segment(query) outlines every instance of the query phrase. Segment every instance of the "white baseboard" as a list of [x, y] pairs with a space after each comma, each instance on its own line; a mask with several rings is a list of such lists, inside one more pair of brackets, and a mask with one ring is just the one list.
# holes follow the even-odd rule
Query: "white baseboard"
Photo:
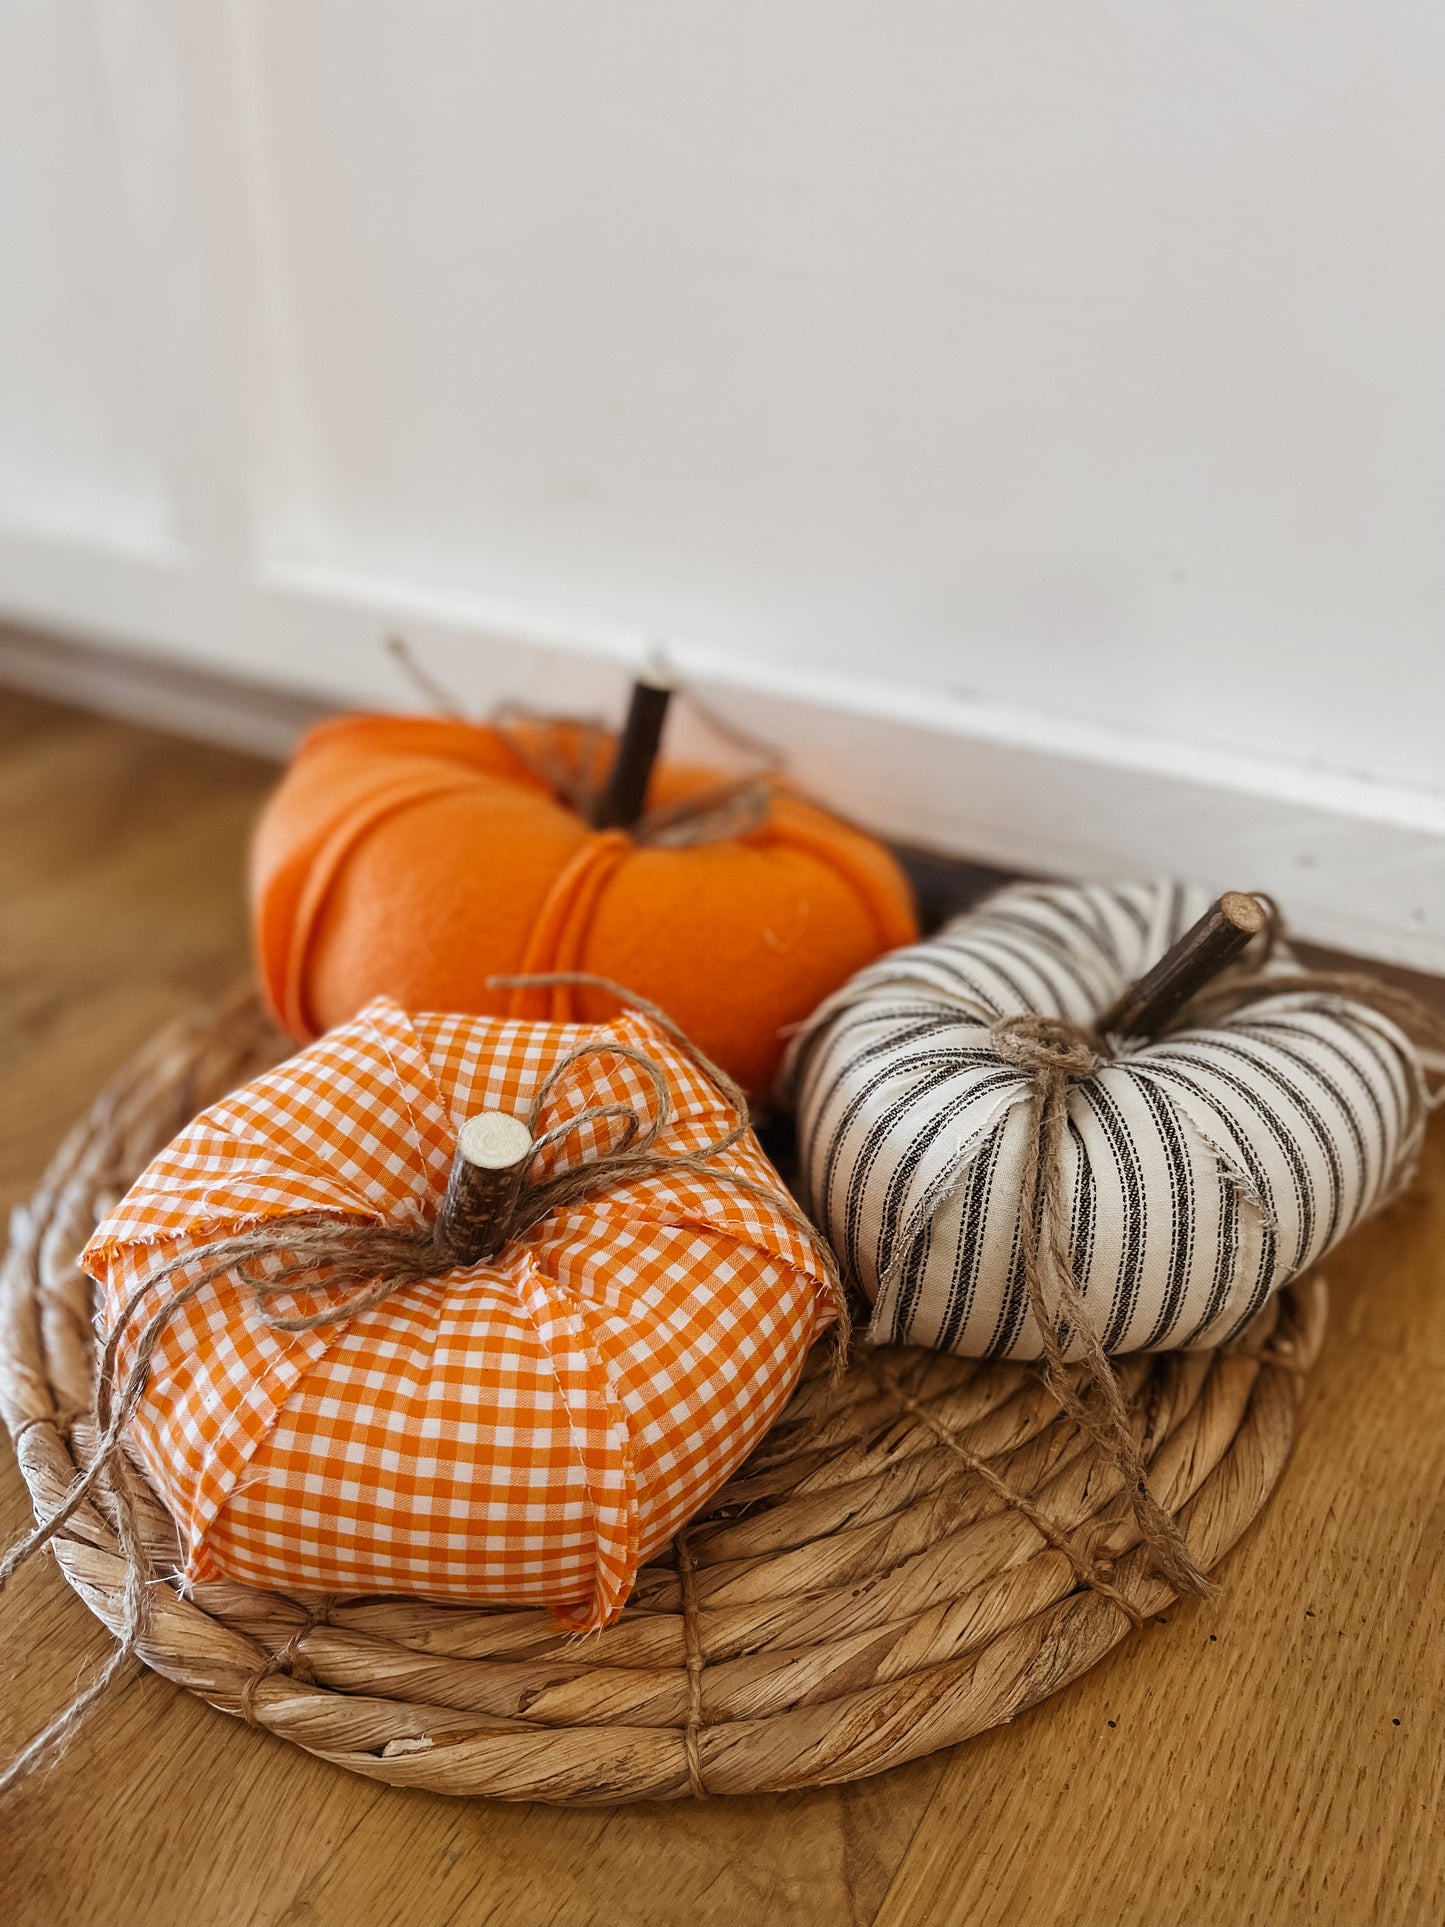
[[[1022, 710], [960, 700], [919, 686], [825, 675], [669, 640], [668, 659], [727, 721], [785, 748], [792, 780], [890, 838], [1022, 871], [1081, 877], [1176, 873], [1215, 887], [1269, 890], [1302, 939], [1423, 971], [1445, 972], [1445, 795]], [[437, 602], [410, 589], [273, 569], [264, 579], [197, 569], [179, 558], [125, 555], [13, 533], [0, 536], [0, 614], [69, 639], [0, 638], [0, 681], [269, 755], [284, 755], [309, 720], [336, 708], [425, 706], [385, 648], [388, 635], [402, 633], [417, 657], [474, 714], [508, 698], [559, 711], [619, 714], [626, 681], [649, 651], [623, 636], [541, 636], [497, 613]], [[682, 718], [680, 748], [703, 749], [706, 732]]]
[[127, 648], [0, 628], [0, 685], [165, 731], [280, 761], [288, 756], [307, 726], [338, 709], [337, 702], [191, 668], [176, 660], [149, 657]]

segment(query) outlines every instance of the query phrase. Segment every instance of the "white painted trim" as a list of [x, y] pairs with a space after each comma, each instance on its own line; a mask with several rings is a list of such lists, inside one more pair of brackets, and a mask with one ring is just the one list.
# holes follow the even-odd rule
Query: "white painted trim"
[[0, 628], [0, 688], [18, 689], [79, 708], [121, 718], [158, 730], [243, 751], [279, 762], [288, 756], [306, 728], [338, 708], [334, 702], [188, 668], [176, 661], [149, 658], [122, 648]]
[[[1038, 711], [968, 702], [913, 685], [828, 676], [669, 639], [668, 657], [730, 722], [785, 746], [793, 780], [890, 837], [1010, 868], [1071, 876], [1178, 873], [1215, 886], [1270, 890], [1303, 939], [1422, 970], [1445, 972], [1445, 795], [1108, 728]], [[651, 646], [622, 636], [546, 636], [498, 613], [435, 600], [406, 585], [377, 585], [301, 572], [197, 567], [174, 555], [105, 553], [94, 545], [0, 534], [0, 609], [14, 619], [107, 647], [111, 658], [86, 664], [31, 643], [0, 646], [0, 678], [268, 753], [283, 753], [309, 718], [332, 707], [421, 705], [383, 646], [388, 633], [402, 632], [431, 671], [475, 714], [508, 697], [555, 709], [618, 713], [624, 682]], [[682, 724], [683, 748], [703, 746], [697, 722]], [[221, 694], [203, 689], [210, 677], [228, 678]]]

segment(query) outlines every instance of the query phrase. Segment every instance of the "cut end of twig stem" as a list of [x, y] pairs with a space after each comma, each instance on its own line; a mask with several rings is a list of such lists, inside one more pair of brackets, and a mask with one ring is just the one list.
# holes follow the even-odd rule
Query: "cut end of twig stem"
[[1234, 928], [1248, 936], [1259, 935], [1268, 924], [1269, 914], [1264, 904], [1251, 893], [1233, 891], [1224, 893], [1218, 901], [1218, 908]]
[[524, 1121], [501, 1110], [487, 1110], [469, 1117], [460, 1128], [453, 1165], [435, 1229], [434, 1240], [440, 1260], [451, 1265], [474, 1265], [494, 1256], [504, 1244], [524, 1175], [533, 1152], [533, 1137]]
[[1250, 941], [1264, 931], [1272, 920], [1268, 908], [1250, 893], [1234, 891], [1224, 893], [1143, 977], [1139, 979], [1095, 1025], [1101, 1036], [1138, 1037], [1157, 1035], [1210, 980], [1239, 957]]
[[628, 715], [620, 737], [616, 758], [606, 788], [598, 804], [594, 818], [595, 828], [631, 828], [641, 817], [673, 690], [660, 681], [637, 681], [633, 686]]

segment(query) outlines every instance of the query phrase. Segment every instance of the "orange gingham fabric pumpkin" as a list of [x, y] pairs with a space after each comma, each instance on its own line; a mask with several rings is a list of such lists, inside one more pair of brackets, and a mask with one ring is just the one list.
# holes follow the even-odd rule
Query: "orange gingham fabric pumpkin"
[[[164, 1328], [132, 1426], [135, 1446], [179, 1526], [188, 1581], [225, 1576], [261, 1587], [549, 1606], [583, 1629], [605, 1624], [624, 1604], [639, 1564], [705, 1503], [757, 1441], [795, 1386], [808, 1346], [834, 1313], [819, 1256], [782, 1211], [710, 1173], [732, 1171], [786, 1200], [751, 1132], [707, 1169], [639, 1179], [551, 1214], [489, 1262], [406, 1287], [340, 1325], [290, 1332], [269, 1325], [234, 1274], [205, 1285]], [[267, 1220], [320, 1211], [369, 1222], [420, 1223], [436, 1216], [461, 1121], [482, 1108], [525, 1114], [545, 1077], [580, 1042], [631, 1044], [663, 1069], [675, 1111], [656, 1148], [673, 1154], [706, 1147], [737, 1123], [733, 1107], [663, 1031], [635, 1010], [596, 1026], [406, 1013], [381, 998], [352, 1021], [203, 1113], [151, 1165], [93, 1238], [82, 1260], [102, 1286], [102, 1321], [133, 1334], [201, 1265], [183, 1266], [147, 1294], [146, 1281], [180, 1255]], [[625, 1104], [646, 1118], [656, 1097], [644, 1072], [608, 1050], [566, 1068], [541, 1126], [603, 1104]], [[544, 1155], [543, 1173], [605, 1152], [589, 1122]], [[115, 1365], [123, 1378], [135, 1353], [123, 1335]]]

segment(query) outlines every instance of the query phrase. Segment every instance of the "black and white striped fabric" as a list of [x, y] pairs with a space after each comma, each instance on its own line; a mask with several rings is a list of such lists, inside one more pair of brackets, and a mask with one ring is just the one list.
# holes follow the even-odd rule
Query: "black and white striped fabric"
[[[920, 1344], [972, 1356], [1033, 1358], [1043, 1349], [1027, 1310], [1021, 1271], [1019, 1208], [1032, 1079], [991, 1048], [990, 1024], [1029, 1011], [1091, 1024], [1208, 906], [1206, 894], [1166, 882], [1119, 886], [1014, 886], [927, 941], [895, 952], [866, 969], [820, 1008], [794, 1044], [789, 1061], [808, 1199], [846, 1271], [874, 1299], [873, 1341]], [[1387, 1019], [1362, 1003], [1314, 992], [1264, 996], [1209, 1029], [1180, 1032], [1133, 1049], [1071, 1087], [1065, 1168], [1074, 1272], [1109, 1352], [1225, 1343], [1281, 1284], [1313, 1262], [1406, 1179], [1426, 1112], [1421, 1067], [1411, 1042]]]

